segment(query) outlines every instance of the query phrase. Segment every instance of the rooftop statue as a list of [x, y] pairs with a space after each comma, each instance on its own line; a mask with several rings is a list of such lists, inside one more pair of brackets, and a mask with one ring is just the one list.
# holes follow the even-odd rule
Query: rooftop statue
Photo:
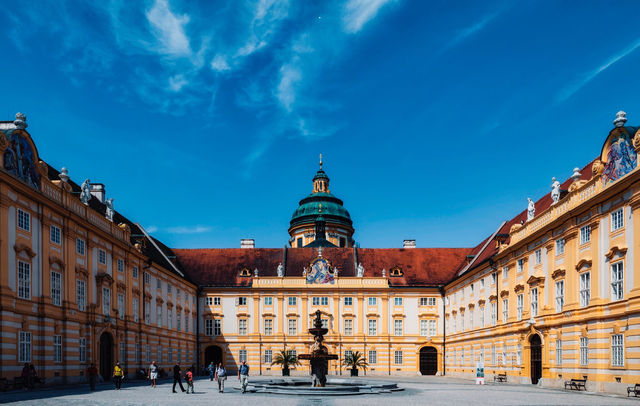
[[114, 211], [114, 206], [113, 201], [114, 203], [114, 198], [111, 198], [106, 200], [105, 205], [106, 203], [106, 211], [105, 216], [109, 221], [113, 221]]
[[90, 186], [90, 179], [86, 179], [82, 184], [81, 187], [80, 200], [81, 200], [83, 204], [87, 205], [90, 199], [91, 199]]
[[560, 199], [560, 184], [556, 179], [554, 176], [552, 179], [552, 183], [551, 187], [552, 189], [551, 193], [551, 197], [553, 201], [553, 204], [557, 204]]
[[361, 263], [358, 263], [357, 270], [357, 277], [363, 277], [364, 275], [364, 268]]
[[277, 269], [277, 276], [280, 277], [284, 277], [284, 268], [282, 264], [283, 263], [279, 263]]
[[531, 198], [527, 198], [528, 200], [527, 219], [527, 221], [530, 221], [534, 218], [535, 214], [535, 205]]

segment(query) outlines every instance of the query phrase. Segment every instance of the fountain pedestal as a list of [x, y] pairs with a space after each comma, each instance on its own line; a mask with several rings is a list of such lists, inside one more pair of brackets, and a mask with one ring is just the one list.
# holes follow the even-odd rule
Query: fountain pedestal
[[313, 387], [324, 387], [326, 383], [328, 371], [328, 360], [337, 360], [338, 356], [334, 354], [329, 354], [327, 347], [323, 345], [324, 336], [328, 331], [328, 329], [322, 327], [321, 311], [317, 309], [314, 321], [314, 327], [309, 329], [309, 331], [314, 337], [314, 344], [312, 348], [311, 354], [300, 354], [297, 359], [310, 360], [311, 372], [313, 379]]

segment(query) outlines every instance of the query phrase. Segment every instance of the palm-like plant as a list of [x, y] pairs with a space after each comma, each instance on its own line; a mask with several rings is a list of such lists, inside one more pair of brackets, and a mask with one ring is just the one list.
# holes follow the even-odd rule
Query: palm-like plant
[[297, 358], [298, 357], [289, 351], [285, 350], [281, 350], [280, 352], [276, 354], [271, 365], [281, 365], [283, 369], [287, 369], [291, 366], [297, 366], [301, 365]]
[[346, 355], [342, 364], [352, 369], [352, 370], [356, 370], [359, 368], [366, 370], [368, 366], [368, 364], [363, 353], [360, 353], [358, 350]]

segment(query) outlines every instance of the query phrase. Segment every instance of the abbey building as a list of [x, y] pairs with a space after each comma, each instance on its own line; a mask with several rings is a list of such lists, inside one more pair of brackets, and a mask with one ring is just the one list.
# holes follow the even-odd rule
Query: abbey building
[[[321, 166], [312, 180], [311, 193], [300, 201], [289, 223], [289, 247], [277, 249], [255, 248], [252, 240], [244, 240], [240, 249], [171, 249], [149, 234], [143, 227], [116, 211], [103, 186], [88, 179], [76, 184], [65, 169], [54, 169], [41, 158], [21, 113], [14, 121], [0, 122], [0, 335], [1, 339], [0, 378], [18, 377], [24, 363], [32, 363], [48, 382], [80, 382], [88, 365], [94, 362], [107, 379], [114, 363], [119, 360], [130, 375], [153, 360], [166, 370], [175, 362], [202, 366], [211, 362], [224, 362], [231, 371], [244, 359], [256, 374], [280, 374], [271, 363], [278, 352], [307, 353], [313, 341], [308, 330], [313, 314], [319, 309], [328, 332], [325, 344], [340, 360], [330, 362], [330, 374], [345, 373], [340, 363], [349, 352], [360, 351], [370, 364], [366, 374], [433, 374], [474, 377], [476, 365], [483, 364], [487, 375], [507, 373], [509, 381], [559, 387], [565, 379], [586, 377], [590, 390], [618, 391], [638, 381], [640, 366], [634, 354], [640, 350], [640, 176], [638, 169], [640, 131], [626, 124], [626, 115], [620, 111], [594, 160], [565, 180], [553, 181], [549, 194], [530, 201], [526, 209], [498, 225], [475, 248], [418, 248], [410, 240], [401, 248], [361, 249], [354, 240], [355, 227], [342, 201], [331, 192], [329, 178]], [[308, 366], [302, 365], [293, 374], [307, 374]]]

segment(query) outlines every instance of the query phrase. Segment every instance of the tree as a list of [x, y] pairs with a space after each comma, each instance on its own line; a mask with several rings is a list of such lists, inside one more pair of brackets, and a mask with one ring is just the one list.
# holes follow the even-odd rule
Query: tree
[[343, 365], [349, 368], [353, 371], [353, 370], [357, 371], [358, 368], [365, 370], [367, 369], [368, 365], [366, 360], [364, 354], [357, 351], [355, 351], [346, 355], [343, 362]]
[[287, 350], [282, 350], [277, 354], [276, 354], [271, 365], [281, 365], [283, 370], [283, 375], [288, 375], [289, 366], [297, 366], [301, 365], [296, 356], [291, 352]]

